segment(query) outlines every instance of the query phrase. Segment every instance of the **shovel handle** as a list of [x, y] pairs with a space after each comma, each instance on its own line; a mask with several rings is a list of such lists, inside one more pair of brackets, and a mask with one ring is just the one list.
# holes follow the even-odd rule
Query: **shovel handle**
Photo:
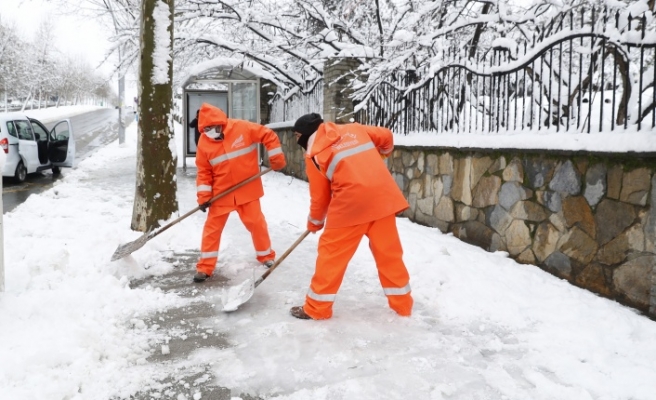
[[307, 236], [311, 232], [308, 230], [306, 230], [290, 247], [287, 251], [280, 256], [270, 268], [255, 282], [254, 287], [258, 287], [273, 271]]
[[[255, 175], [235, 185], [211, 198], [208, 203], [211, 203], [222, 197], [247, 184], [251, 182], [265, 174], [273, 170], [270, 168], [266, 168]], [[153, 238], [197, 211], [200, 210], [200, 205], [195, 208], [189, 211], [168, 224], [153, 232], [149, 236], [149, 240]]]

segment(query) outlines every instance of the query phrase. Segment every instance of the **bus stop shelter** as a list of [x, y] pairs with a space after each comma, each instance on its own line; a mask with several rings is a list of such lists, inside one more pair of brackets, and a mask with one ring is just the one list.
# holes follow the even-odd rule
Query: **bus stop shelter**
[[184, 82], [182, 86], [182, 124], [185, 134], [183, 142], [183, 168], [186, 168], [186, 158], [196, 156], [195, 128], [189, 126], [190, 122], [195, 118], [200, 107], [204, 103], [209, 103], [223, 110], [229, 118], [240, 119], [260, 123], [260, 78], [255, 71], [232, 59], [223, 59], [201, 65], [201, 69], [197, 72], [190, 75]]

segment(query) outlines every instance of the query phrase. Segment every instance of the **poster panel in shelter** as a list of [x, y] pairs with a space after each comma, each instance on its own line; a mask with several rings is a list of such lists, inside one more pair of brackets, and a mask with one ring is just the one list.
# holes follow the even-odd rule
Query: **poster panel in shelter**
[[203, 103], [208, 103], [217, 107], [224, 111], [228, 117], [231, 117], [228, 109], [228, 92], [192, 92], [187, 94], [187, 132], [186, 138], [187, 144], [187, 154], [184, 156], [195, 156], [196, 152], [196, 129], [188, 124], [192, 123], [197, 117], [197, 112], [202, 104]]
[[259, 103], [257, 97], [257, 83], [243, 83], [239, 82], [237, 83], [233, 83], [232, 92], [232, 111], [231, 118], [246, 120], [257, 123], [261, 122], [257, 120]]

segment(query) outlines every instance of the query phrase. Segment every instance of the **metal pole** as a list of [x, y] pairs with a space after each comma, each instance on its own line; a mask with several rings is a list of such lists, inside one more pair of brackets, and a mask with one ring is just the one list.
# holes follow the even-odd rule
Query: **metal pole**
[[[119, 68], [119, 75], [120, 73], [119, 82], [119, 117], [118, 131], [119, 145], [124, 144], [125, 140], [125, 124], [123, 116], [123, 110], [125, 106], [125, 75], [121, 73], [122, 68]], [[120, 47], [118, 51], [119, 57], [119, 65], [121, 65], [121, 51]]]
[[[3, 229], [4, 231], [3, 222], [3, 202], [0, 197], [0, 292], [4, 292], [5, 288], [4, 283], [4, 244]], [[0, 194], [2, 191], [2, 181], [0, 178]], [[4, 165], [4, 162], [0, 162], [0, 165]]]

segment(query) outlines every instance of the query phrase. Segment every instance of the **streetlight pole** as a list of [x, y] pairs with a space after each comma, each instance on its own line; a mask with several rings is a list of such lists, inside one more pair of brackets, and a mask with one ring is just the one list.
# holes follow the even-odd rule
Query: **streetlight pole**
[[[123, 72], [124, 69], [122, 65], [122, 54], [121, 47], [120, 44], [118, 50], [119, 62], [119, 66], [118, 70], [119, 78], [119, 98], [118, 129], [119, 145], [124, 144], [125, 140], [125, 124], [123, 118], [124, 99], [125, 83], [125, 75]], [[112, 7], [111, 2], [106, 2], [109, 11], [112, 18], [116, 33], [118, 33], [118, 25]]]
[[118, 50], [119, 58], [119, 120], [119, 126], [118, 130], [119, 144], [120, 145], [124, 144], [125, 140], [125, 125], [123, 115], [125, 91], [125, 74], [121, 74], [122, 70], [121, 66], [121, 50], [120, 46]]

